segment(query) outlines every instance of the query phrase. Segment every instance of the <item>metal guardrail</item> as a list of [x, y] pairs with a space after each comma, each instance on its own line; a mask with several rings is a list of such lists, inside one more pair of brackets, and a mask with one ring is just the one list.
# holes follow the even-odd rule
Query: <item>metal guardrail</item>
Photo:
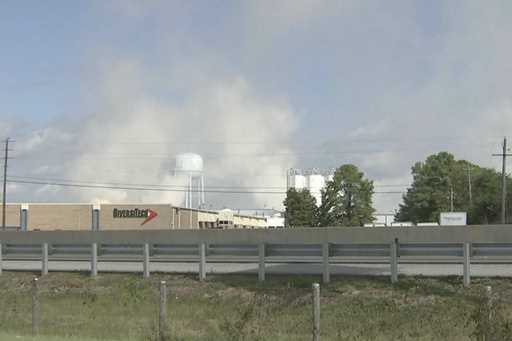
[[389, 264], [392, 282], [398, 281], [398, 263], [440, 263], [463, 264], [465, 284], [469, 283], [470, 263], [487, 262], [512, 263], [512, 228], [494, 227], [481, 228], [429, 229], [390, 229], [391, 233], [378, 230], [360, 229], [293, 229], [282, 231], [211, 231], [207, 230], [185, 231], [67, 232], [0, 232], [0, 271], [2, 260], [41, 260], [43, 273], [48, 271], [48, 261], [54, 260], [65, 261], [86, 260], [91, 262], [92, 273], [97, 273], [97, 263], [103, 261], [118, 261], [143, 262], [144, 275], [149, 276], [149, 262], [199, 262], [199, 278], [204, 279], [206, 275], [205, 264], [209, 262], [236, 263], [250, 262], [259, 264], [258, 277], [262, 281], [265, 277], [265, 263], [322, 263], [324, 281], [329, 281], [330, 272], [329, 265], [336, 263], [374, 263]]
[[390, 244], [331, 244], [329, 248], [330, 252], [330, 256], [337, 257], [389, 257], [390, 251]]
[[[463, 243], [403, 243], [397, 243], [397, 257], [406, 259], [411, 256], [418, 260], [428, 261], [445, 257], [446, 259], [463, 257]], [[347, 263], [356, 258], [380, 258], [387, 263], [390, 253], [390, 244], [346, 244], [328, 243], [329, 257], [341, 261], [346, 258]], [[265, 244], [265, 257], [277, 257], [285, 260], [289, 258], [296, 261], [302, 258], [306, 261], [322, 257], [322, 244]], [[258, 257], [258, 244], [205, 244], [207, 257], [224, 257], [229, 262], [237, 262], [237, 257]], [[188, 256], [192, 259], [198, 256], [199, 244], [149, 244], [150, 255], [164, 259], [168, 255], [170, 260], [177, 256]], [[503, 259], [509, 257], [512, 264], [512, 243], [472, 243], [471, 248], [471, 258], [477, 258], [481, 257]], [[2, 250], [3, 260], [10, 260], [31, 258], [36, 259], [41, 259], [42, 246], [38, 244], [9, 244], [3, 244]], [[128, 259], [143, 255], [144, 244], [98, 244], [98, 256], [132, 256]], [[91, 246], [87, 244], [54, 244], [48, 243], [48, 252], [50, 259], [54, 256], [69, 256], [70, 260], [77, 259], [72, 256], [83, 256], [82, 258], [91, 256]]]

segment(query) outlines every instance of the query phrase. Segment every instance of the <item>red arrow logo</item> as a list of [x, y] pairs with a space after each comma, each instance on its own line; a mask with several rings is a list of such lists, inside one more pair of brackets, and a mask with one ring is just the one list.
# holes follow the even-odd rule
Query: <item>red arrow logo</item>
[[142, 222], [141, 226], [144, 225], [156, 217], [157, 217], [158, 214], [154, 211], [150, 209], [148, 209], [148, 217]]

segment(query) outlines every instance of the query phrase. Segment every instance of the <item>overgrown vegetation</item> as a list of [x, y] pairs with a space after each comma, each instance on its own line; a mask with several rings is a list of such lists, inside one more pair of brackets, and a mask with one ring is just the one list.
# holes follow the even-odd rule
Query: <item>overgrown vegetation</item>
[[[180, 275], [156, 275], [145, 281], [136, 275], [120, 274], [101, 275], [96, 281], [86, 275], [53, 273], [40, 280], [41, 298], [41, 341], [56, 340], [91, 341], [95, 340], [172, 341], [240, 340], [245, 341], [268, 340], [310, 340], [312, 328], [311, 284], [320, 279], [313, 277], [273, 277], [262, 285], [252, 276], [211, 276], [207, 282], [201, 284], [192, 277]], [[322, 340], [479, 340], [494, 341], [512, 340], [511, 313], [512, 279], [476, 279], [470, 288], [462, 287], [460, 278], [454, 277], [439, 278], [403, 277], [397, 285], [390, 285], [387, 278], [334, 277], [331, 284], [321, 286], [322, 310]], [[30, 291], [33, 274], [5, 272], [0, 278], [0, 340], [30, 340]], [[156, 328], [158, 321], [158, 285], [160, 280], [166, 280], [168, 288], [168, 333], [165, 338], [159, 340]], [[487, 284], [493, 287], [492, 305], [482, 292]]]
[[484, 289], [476, 298], [476, 307], [471, 315], [470, 321], [474, 324], [474, 329], [472, 336], [479, 341], [512, 341], [512, 321], [510, 318], [510, 312], [503, 299], [498, 298], [489, 291]]

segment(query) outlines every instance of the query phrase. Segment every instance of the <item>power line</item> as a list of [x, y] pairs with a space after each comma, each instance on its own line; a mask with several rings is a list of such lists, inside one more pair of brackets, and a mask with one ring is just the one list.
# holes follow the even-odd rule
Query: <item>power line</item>
[[[204, 174], [212, 178], [216, 178], [220, 177], [224, 178], [228, 176], [231, 178], [236, 177], [240, 177], [245, 178], [249, 177], [253, 178], [258, 177], [267, 178], [282, 178], [286, 177], [286, 172], [267, 172], [255, 173], [251, 172], [241, 173], [234, 173], [230, 171], [227, 173], [220, 175], [215, 175], [214, 172], [210, 172], [209, 169], [205, 169]], [[146, 172], [141, 169], [127, 169], [111, 168], [113, 167], [104, 168], [94, 167], [94, 173], [97, 174], [101, 173], [108, 177], [111, 173], [119, 177], [119, 174], [123, 174], [132, 176], [137, 175], [141, 175], [147, 176], [147, 172]], [[20, 170], [24, 171], [28, 168], [21, 166], [20, 165]]]
[[[376, 150], [372, 151], [320, 151], [284, 152], [252, 153], [227, 153], [217, 154], [201, 153], [202, 159], [218, 159], [241, 158], [284, 158], [300, 158], [326, 156], [351, 155], [362, 155], [370, 153], [380, 153], [385, 151], [383, 150]], [[84, 155], [80, 156], [80, 160], [87, 161], [114, 160], [173, 160], [176, 154], [157, 154], [145, 153], [135, 154], [113, 153], [84, 153]], [[42, 157], [23, 156], [19, 159], [29, 160], [42, 160], [48, 158]], [[76, 155], [76, 153], [70, 152], [60, 153], [59, 155]], [[56, 154], [52, 152], [51, 156], [56, 156]]]
[[[146, 187], [126, 185], [125, 186], [119, 185], [91, 184], [75, 183], [52, 181], [36, 181], [14, 180], [8, 179], [7, 181], [11, 183], [55, 186], [79, 188], [100, 189], [125, 190], [144, 191], [171, 192], [190, 192], [190, 190], [184, 189], [174, 189], [162, 187]], [[267, 191], [263, 190], [259, 191], [251, 190], [252, 191], [232, 190], [225, 190], [205, 189], [204, 192], [212, 193], [233, 194], [274, 194], [285, 195], [287, 191]], [[374, 194], [403, 194], [403, 191], [380, 191], [378, 192], [374, 192]], [[199, 192], [199, 190], [194, 190], [193, 188], [192, 192]]]
[[[67, 187], [86, 188], [108, 189], [117, 190], [153, 191], [162, 192], [190, 192], [190, 190], [184, 189], [177, 189], [157, 187], [153, 187], [123, 186], [119, 185], [89, 184], [82, 184], [61, 182], [51, 181], [35, 181], [13, 180], [9, 179], [8, 182], [14, 183], [25, 184], [30, 184]], [[284, 194], [287, 192], [277, 191], [250, 191], [228, 190], [209, 190], [205, 189], [204, 192], [215, 193], [240, 194]], [[199, 192], [199, 190], [194, 190], [193, 188], [192, 192]]]
[[[26, 176], [9, 176], [10, 179], [21, 180], [52, 181], [80, 184], [90, 184], [116, 186], [130, 186], [153, 187], [157, 187], [174, 189], [186, 189], [190, 186], [186, 185], [166, 184], [129, 183], [124, 183], [104, 181], [80, 180], [74, 179], [52, 178], [45, 178]], [[215, 186], [211, 185], [204, 188], [213, 189], [254, 189], [258, 190], [263, 189], [285, 190], [288, 188], [284, 186], [236, 186], [222, 185]], [[405, 184], [384, 184], [382, 185], [374, 185], [375, 188], [384, 187], [388, 188], [399, 187], [405, 187], [410, 186]]]
[[[69, 183], [78, 185], [82, 184], [103, 185], [108, 186], [135, 187], [156, 188], [172, 190], [174, 189], [178, 190], [190, 188], [186, 185], [162, 184], [152, 184], [130, 183], [107, 182], [99, 181], [86, 181], [76, 180], [48, 178], [42, 179], [44, 178], [26, 177], [10, 176], [8, 182], [33, 180], [39, 182], [50, 182]], [[271, 189], [279, 190], [283, 190], [286, 188], [283, 186], [278, 187], [266, 186], [209, 186], [205, 188], [220, 190], [224, 189], [228, 190], [233, 189], [238, 189], [240, 190], [245, 189], [249, 190], [253, 189], [260, 190], [273, 190]]]

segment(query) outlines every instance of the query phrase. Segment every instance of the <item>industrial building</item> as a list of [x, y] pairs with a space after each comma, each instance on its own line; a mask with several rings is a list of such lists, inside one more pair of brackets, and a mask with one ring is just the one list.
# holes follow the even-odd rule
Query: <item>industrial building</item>
[[[179, 229], [250, 228], [267, 228], [266, 217], [238, 214], [228, 209], [217, 211], [177, 207], [167, 204], [104, 204], [100, 205], [86, 204], [43, 204], [6, 204], [6, 225], [9, 230], [34, 231], [63, 230], [153, 230]], [[0, 212], [0, 219], [2, 219], [2, 212]]]

